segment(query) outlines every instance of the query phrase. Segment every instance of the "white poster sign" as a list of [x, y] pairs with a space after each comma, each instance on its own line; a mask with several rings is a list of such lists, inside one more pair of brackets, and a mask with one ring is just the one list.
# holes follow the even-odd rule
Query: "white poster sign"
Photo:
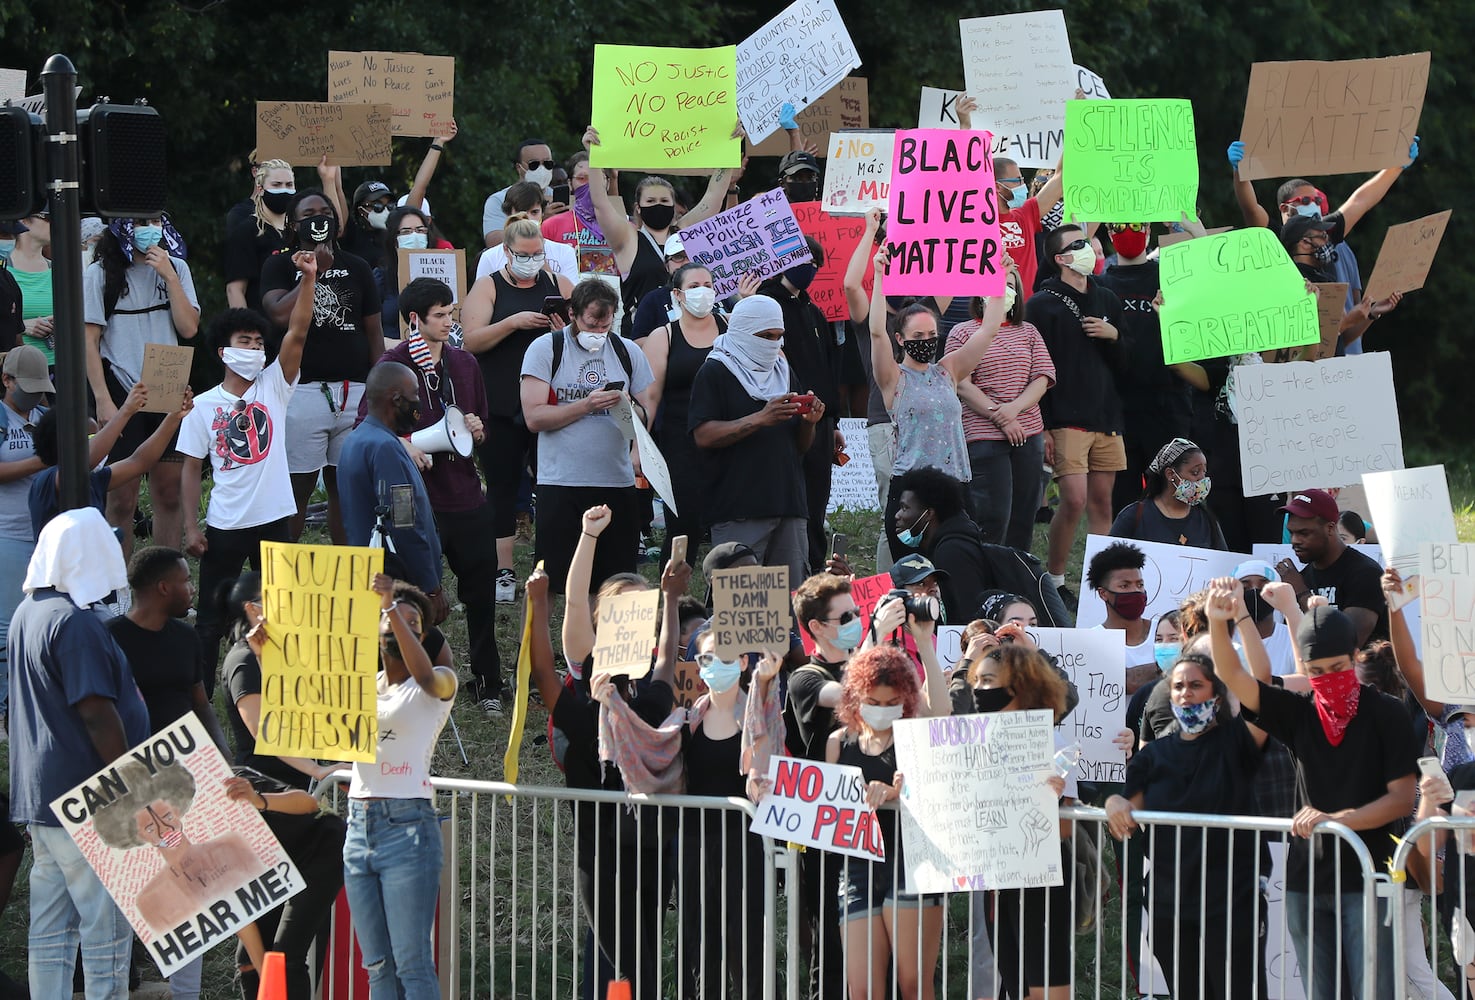
[[1245, 496], [1255, 496], [1358, 484], [1363, 474], [1404, 468], [1404, 461], [1398, 411], [1389, 353], [1383, 352], [1323, 360], [1237, 366], [1231, 372], [1231, 402], [1238, 419], [1240, 453]]
[[906, 776], [900, 800], [906, 892], [946, 892], [1039, 887], [1063, 884], [1060, 861], [1058, 801], [1045, 782], [1052, 775], [1053, 721], [1048, 710], [967, 715], [897, 721], [894, 728], [898, 768]]
[[1063, 11], [1057, 9], [960, 19], [965, 86], [981, 105], [974, 127], [1010, 137], [1010, 155], [1021, 167], [1053, 167], [1059, 160], [1063, 138], [1066, 101], [1073, 98], [1078, 82]]
[[[964, 92], [924, 86], [921, 91], [917, 128], [922, 129], [962, 129], [955, 107], [956, 100]], [[993, 134], [991, 151], [994, 156], [1007, 155], [1009, 148], [1009, 136], [1001, 134]]]
[[24, 100], [27, 80], [26, 70], [18, 69], [0, 68], [0, 103], [7, 101], [19, 101]]
[[[1088, 535], [1083, 566], [1088, 568], [1092, 558], [1108, 545], [1123, 542], [1141, 549], [1147, 559], [1142, 571], [1149, 603], [1143, 617], [1155, 619], [1166, 612], [1177, 609], [1184, 598], [1205, 587], [1213, 577], [1231, 575], [1236, 565], [1250, 557], [1245, 554], [1095, 535]], [[1076, 626], [1086, 628], [1104, 623], [1106, 617], [1106, 606], [1099, 596], [1082, 580]]]
[[860, 767], [826, 763], [776, 755], [771, 759], [768, 775], [772, 790], [758, 802], [749, 832], [830, 852], [876, 861], [885, 861], [885, 847], [876, 812], [864, 804], [866, 781]]
[[827, 215], [864, 216], [872, 207], [887, 211], [895, 140], [895, 132], [890, 130], [851, 130], [833, 133], [825, 169], [821, 208]]
[[1413, 599], [1418, 593], [1417, 576], [1420, 570], [1420, 548], [1425, 543], [1450, 543], [1458, 540], [1444, 465], [1432, 466], [1365, 474], [1362, 479], [1370, 516], [1387, 564], [1398, 569], [1404, 582], [1404, 599]]
[[641, 473], [650, 484], [653, 490], [670, 510], [679, 515], [668, 465], [661, 451], [640, 419], [632, 419], [632, 429], [640, 460]]
[[[881, 509], [867, 435], [865, 418], [840, 418], [837, 425], [845, 440], [849, 462], [842, 466], [834, 466], [831, 471], [831, 492], [827, 513], [833, 513], [841, 508], [856, 511], [873, 511]], [[870, 345], [864, 344], [861, 349], [868, 350]]]
[[754, 146], [779, 129], [779, 113], [783, 103], [791, 103], [797, 113], [826, 94], [862, 62], [837, 8], [834, 0], [796, 0], [737, 46], [737, 112]]
[[1426, 697], [1451, 704], [1475, 704], [1475, 544], [1424, 544], [1421, 548], [1421, 584], [1423, 613], [1423, 660]]

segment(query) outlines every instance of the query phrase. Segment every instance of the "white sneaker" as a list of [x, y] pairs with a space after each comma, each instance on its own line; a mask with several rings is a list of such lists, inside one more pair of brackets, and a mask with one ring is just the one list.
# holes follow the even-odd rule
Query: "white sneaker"
[[515, 603], [517, 591], [516, 576], [510, 571], [503, 571], [498, 574], [495, 584], [495, 602], [501, 604], [508, 604]]
[[503, 712], [503, 706], [500, 699], [490, 698], [479, 700], [478, 706], [487, 716], [501, 716]]

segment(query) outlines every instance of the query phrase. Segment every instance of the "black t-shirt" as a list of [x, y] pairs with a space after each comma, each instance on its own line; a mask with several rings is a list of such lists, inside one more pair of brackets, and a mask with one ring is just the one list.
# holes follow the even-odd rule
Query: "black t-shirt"
[[[1242, 816], [1256, 814], [1253, 786], [1261, 755], [1244, 721], [1234, 716], [1222, 721], [1192, 740], [1177, 732], [1149, 743], [1128, 762], [1122, 795], [1128, 798], [1142, 792], [1144, 810]], [[1205, 844], [1202, 831], [1188, 826], [1181, 831], [1163, 827], [1142, 837], [1145, 852], [1152, 861], [1151, 890], [1159, 906], [1174, 906], [1177, 886], [1192, 896], [1198, 895], [1204, 857], [1212, 860], [1202, 884], [1205, 905], [1223, 905], [1232, 863], [1236, 894], [1254, 892], [1258, 837], [1243, 832], [1230, 839], [1226, 830], [1210, 831]], [[1180, 910], [1186, 921], [1198, 922], [1196, 901]], [[1259, 871], [1268, 875], [1270, 859], [1262, 856]]]
[[[1401, 703], [1367, 685], [1361, 685], [1357, 712], [1349, 723], [1339, 746], [1332, 746], [1324, 734], [1313, 698], [1260, 682], [1259, 686], [1260, 712], [1244, 711], [1245, 718], [1285, 744], [1299, 765], [1307, 803], [1326, 813], [1363, 806], [1385, 795], [1389, 783], [1416, 773], [1417, 751], [1409, 737], [1410, 720]], [[1292, 838], [1288, 856], [1286, 888], [1293, 891], [1309, 891], [1310, 844], [1322, 844], [1315, 871], [1317, 892], [1334, 891], [1335, 861], [1327, 835], [1311, 840]], [[1371, 855], [1374, 873], [1386, 871], [1394, 849], [1393, 836], [1399, 832], [1402, 822], [1395, 822], [1359, 833]], [[1341, 846], [1341, 891], [1361, 891], [1362, 871], [1354, 853]]]
[[193, 709], [193, 687], [204, 680], [200, 645], [193, 629], [182, 621], [170, 618], [158, 632], [141, 627], [125, 616], [109, 619], [108, 628], [126, 656], [149, 712], [151, 732], [159, 732]]
[[223, 248], [222, 270], [225, 282], [246, 281], [246, 307], [263, 315], [267, 314], [260, 300], [262, 272], [266, 262], [287, 247], [286, 237], [269, 223], [260, 221], [261, 230], [258, 234], [258, 217], [253, 213], [228, 227]]
[[[803, 417], [795, 417], [784, 424], [762, 427], [730, 446], [712, 449], [699, 448], [704, 474], [703, 520], [709, 525], [742, 518], [807, 517], [807, 498], [802, 463], [797, 437]], [[722, 363], [710, 357], [700, 367], [693, 382], [687, 425], [690, 431], [709, 421], [735, 421], [761, 410], [765, 404], [753, 398]], [[800, 386], [791, 368], [790, 389], [797, 392]]]
[[785, 331], [783, 352], [802, 391], [816, 393], [832, 417], [841, 413], [840, 385], [841, 349], [833, 327], [805, 293], [795, 296], [783, 285], [781, 278], [773, 278], [763, 284], [757, 293], [770, 297], [779, 304], [783, 314]]
[[[269, 810], [260, 814], [300, 872], [331, 878], [342, 871], [339, 867], [312, 862], [341, 855], [346, 829], [344, 821], [332, 812], [320, 811], [314, 814], [295, 814]], [[278, 794], [298, 788], [247, 766], [238, 766], [233, 769], [235, 776], [246, 778], [257, 792], [263, 794]]]
[[[339, 248], [331, 265], [318, 273], [312, 320], [302, 358], [301, 381], [365, 381], [371, 364], [365, 322], [380, 315], [381, 301], [372, 270], [364, 260]], [[300, 276], [289, 254], [281, 253], [270, 257], [263, 266], [261, 277], [261, 295], [276, 291], [289, 292], [297, 286]], [[274, 339], [274, 349], [280, 347], [283, 328]]]
[[1326, 569], [1320, 569], [1308, 564], [1301, 572], [1310, 593], [1323, 595], [1332, 606], [1344, 611], [1350, 608], [1361, 608], [1374, 612], [1378, 618], [1369, 639], [1384, 639], [1388, 637], [1388, 615], [1386, 601], [1381, 586], [1382, 571], [1377, 562], [1359, 551], [1355, 546], [1346, 546], [1342, 555]]
[[786, 722], [789, 727], [788, 745], [793, 755], [812, 760], [824, 760], [826, 741], [835, 728], [834, 709], [820, 705], [819, 698], [821, 690], [828, 682], [842, 682], [844, 664], [830, 664], [812, 657], [809, 663], [793, 671], [789, 677]]
[[1142, 499], [1124, 507], [1112, 524], [1109, 534], [1115, 537], [1225, 551], [1227, 546], [1219, 526], [1205, 506], [1192, 506], [1186, 518], [1176, 519], [1167, 517], [1152, 499]]
[[309, 776], [299, 771], [276, 756], [256, 753], [254, 735], [244, 722], [237, 707], [239, 700], [248, 695], [260, 695], [262, 691], [262, 676], [258, 660], [245, 640], [241, 639], [228, 650], [222, 665], [223, 684], [227, 693], [227, 715], [235, 751], [234, 760], [236, 765], [250, 768], [290, 787], [306, 789], [310, 782]]

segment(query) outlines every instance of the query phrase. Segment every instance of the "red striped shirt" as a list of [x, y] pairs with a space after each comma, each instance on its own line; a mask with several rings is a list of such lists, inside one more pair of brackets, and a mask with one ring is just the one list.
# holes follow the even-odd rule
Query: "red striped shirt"
[[[1039, 331], [1028, 322], [1002, 326], [970, 378], [995, 403], [1004, 404], [1016, 400], [1034, 379], [1043, 376], [1054, 386], [1055, 368]], [[1006, 439], [1004, 433], [989, 420], [965, 405], [962, 410], [965, 436], [968, 441], [990, 440], [1001, 441]], [[959, 349], [982, 327], [980, 321], [970, 320], [954, 327], [948, 337], [944, 352], [945, 356]], [[1019, 420], [1027, 434], [1031, 436], [1043, 432], [1043, 421], [1037, 403], [1020, 413]]]

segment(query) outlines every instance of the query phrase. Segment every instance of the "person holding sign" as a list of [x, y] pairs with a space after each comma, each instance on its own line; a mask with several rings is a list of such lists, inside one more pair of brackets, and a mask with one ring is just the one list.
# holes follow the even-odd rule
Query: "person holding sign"
[[[675, 190], [668, 180], [655, 176], [646, 176], [637, 184], [635, 198], [635, 223], [625, 216], [622, 206], [609, 193], [604, 168], [590, 166], [588, 187], [598, 224], [613, 252], [620, 275], [624, 305], [623, 323], [631, 325], [640, 300], [648, 293], [665, 284], [668, 278], [663, 250], [669, 237], [675, 232], [676, 212]], [[721, 211], [729, 188], [735, 181], [732, 167], [714, 171], [702, 199], [680, 218], [681, 224], [690, 226], [707, 219]], [[599, 132], [591, 124], [583, 135], [583, 144], [587, 150], [599, 143]]]
[[[987, 300], [981, 327], [960, 350], [944, 357], [938, 333], [938, 315], [925, 305], [915, 304], [902, 309], [896, 318], [894, 336], [889, 333], [883, 286], [891, 256], [883, 247], [874, 257], [874, 281], [869, 316], [871, 354], [873, 375], [897, 434], [896, 456], [884, 518], [893, 559], [899, 559], [912, 547], [896, 533], [895, 521], [900, 502], [899, 477], [915, 468], [937, 468], [964, 485], [973, 479], [957, 386], [969, 379], [995, 337], [1011, 305], [1007, 294]], [[900, 346], [903, 356], [898, 365], [892, 344]], [[1011, 274], [1016, 270], [1012, 258], [1005, 258]]]
[[[899, 995], [930, 1000], [934, 996], [933, 975], [940, 951], [942, 928], [942, 897], [909, 894], [900, 889], [904, 865], [896, 811], [889, 809], [877, 814], [886, 857], [884, 863], [847, 856], [841, 889], [846, 941], [846, 967], [852, 1000], [886, 996], [887, 971], [894, 961]], [[882, 645], [859, 654], [849, 663], [835, 716], [840, 725], [828, 738], [825, 761], [860, 767], [865, 777], [864, 801], [871, 811], [900, 798], [905, 778], [897, 769], [893, 725], [898, 719], [945, 716], [951, 712], [946, 683], [934, 654], [922, 656], [927, 669], [925, 683], [920, 682], [910, 658], [896, 646]], [[921, 623], [909, 614], [908, 621], [920, 647], [931, 648], [932, 623]]]
[[1120, 511], [1111, 528], [1111, 536], [1143, 541], [1190, 546], [1203, 549], [1227, 550], [1227, 545], [1212, 511], [1205, 503], [1210, 493], [1211, 481], [1204, 452], [1192, 441], [1179, 436], [1162, 446], [1147, 467], [1143, 497]]
[[444, 636], [429, 627], [432, 601], [418, 588], [378, 573], [372, 584], [381, 601], [380, 649], [382, 668], [377, 679], [379, 743], [376, 762], [354, 764], [349, 793], [348, 831], [343, 854], [344, 884], [372, 995], [398, 996], [408, 1000], [436, 1000], [440, 994], [430, 931], [435, 922], [443, 848], [429, 772], [434, 746], [451, 712], [457, 684], [455, 667], [434, 662], [446, 646]]
[[[1286, 220], [1280, 230], [1281, 241], [1297, 268], [1308, 281], [1315, 283], [1329, 283], [1338, 280], [1334, 269], [1338, 257], [1330, 242], [1335, 223], [1326, 219], [1297, 214]], [[1356, 306], [1345, 313], [1339, 325], [1339, 345], [1345, 345], [1360, 340], [1373, 321], [1390, 312], [1401, 302], [1403, 293], [1395, 290], [1385, 299], [1375, 302], [1364, 297]]]

